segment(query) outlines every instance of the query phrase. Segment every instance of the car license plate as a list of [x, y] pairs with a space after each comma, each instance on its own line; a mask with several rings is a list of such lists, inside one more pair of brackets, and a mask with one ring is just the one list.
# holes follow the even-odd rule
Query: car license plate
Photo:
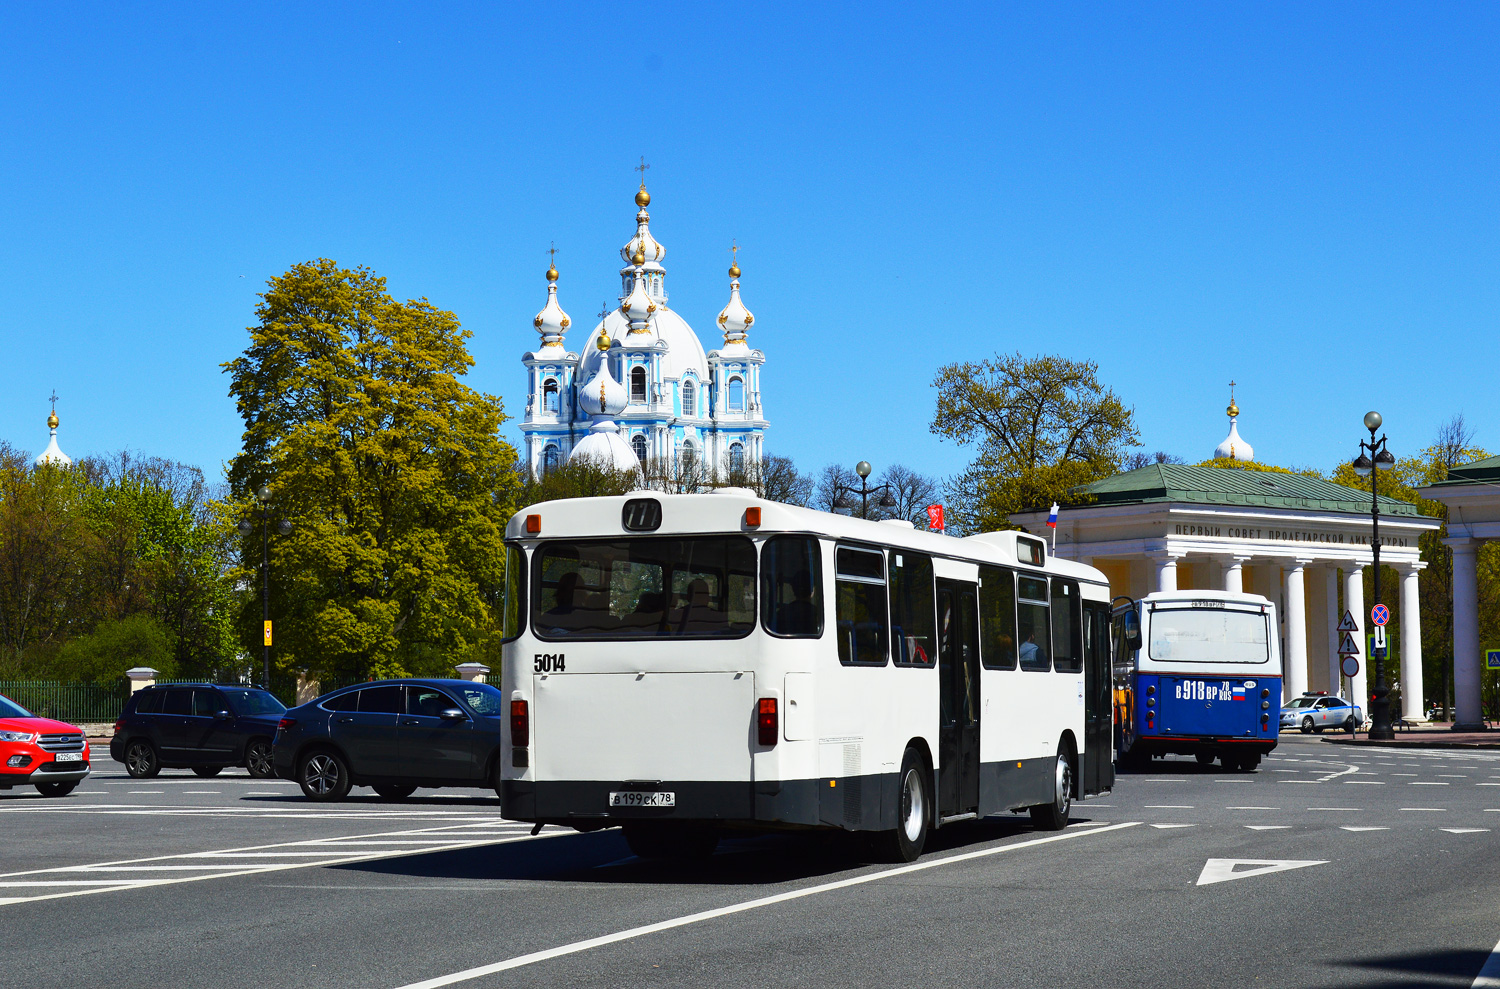
[[609, 807], [641, 807], [645, 808], [666, 807], [675, 807], [675, 793], [666, 791], [611, 791], [609, 795]]
[[54, 754], [54, 761], [59, 763], [66, 762], [82, 762], [84, 755], [80, 752], [65, 752]]

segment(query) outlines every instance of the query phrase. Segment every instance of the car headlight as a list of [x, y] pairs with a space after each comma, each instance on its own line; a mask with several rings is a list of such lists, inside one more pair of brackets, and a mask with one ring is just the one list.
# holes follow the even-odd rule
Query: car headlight
[[0, 741], [11, 742], [20, 742], [27, 743], [35, 741], [38, 736], [33, 733], [26, 732], [0, 731]]

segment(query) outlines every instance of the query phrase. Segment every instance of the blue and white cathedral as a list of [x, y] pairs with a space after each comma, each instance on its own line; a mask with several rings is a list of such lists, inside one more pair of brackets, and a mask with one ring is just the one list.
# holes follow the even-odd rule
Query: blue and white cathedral
[[572, 322], [559, 304], [555, 263], [547, 270], [548, 300], [532, 322], [541, 339], [540, 349], [522, 356], [528, 375], [528, 398], [522, 423], [527, 463], [536, 477], [570, 459], [587, 459], [622, 470], [669, 464], [690, 475], [693, 467], [735, 472], [763, 457], [764, 420], [759, 377], [765, 355], [748, 345], [748, 332], [755, 319], [740, 300], [738, 263], [729, 267], [730, 300], [717, 319], [724, 340], [722, 348], [706, 353], [695, 332], [666, 302], [664, 248], [649, 232], [648, 195], [643, 181], [635, 197], [637, 232], [623, 248], [622, 289], [618, 307], [602, 318], [580, 354], [569, 350], [563, 339]]

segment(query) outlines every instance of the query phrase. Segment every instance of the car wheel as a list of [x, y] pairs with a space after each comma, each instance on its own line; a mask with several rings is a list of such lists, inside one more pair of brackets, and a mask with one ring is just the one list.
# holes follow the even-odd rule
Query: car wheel
[[622, 829], [631, 851], [640, 858], [654, 860], [701, 861], [711, 857], [720, 839], [717, 830], [713, 825], [690, 822], [643, 822], [626, 822]]
[[218, 775], [224, 767], [222, 766], [193, 766], [192, 770], [194, 774], [200, 777], [212, 777]]
[[872, 849], [881, 860], [893, 862], [912, 862], [919, 857], [925, 845], [931, 814], [931, 800], [925, 761], [917, 750], [908, 747], [902, 761], [895, 811], [896, 829], [877, 833], [872, 840]]
[[246, 766], [251, 777], [258, 779], [268, 779], [275, 777], [272, 754], [272, 747], [270, 743], [262, 739], [256, 739], [247, 746], [246, 755]]
[[1343, 727], [1346, 731], [1353, 732], [1356, 730], [1356, 725], [1355, 718], [1351, 715], [1344, 723]]
[[1301, 723], [1301, 732], [1305, 734], [1313, 733], [1315, 729], [1314, 722], [1311, 716], [1304, 716]]
[[155, 777], [161, 769], [157, 754], [150, 742], [143, 740], [135, 740], [128, 744], [125, 753], [125, 763], [128, 775], [139, 779]]
[[76, 780], [66, 782], [45, 782], [36, 784], [37, 789], [43, 797], [60, 797], [65, 796], [73, 791], [77, 784]]
[[1215, 759], [1214, 753], [1199, 752], [1195, 754], [1195, 758], [1198, 764], [1204, 766], [1213, 766]]
[[1044, 830], [1061, 830], [1067, 826], [1071, 808], [1073, 779], [1071, 762], [1066, 746], [1060, 746], [1054, 771], [1054, 799], [1048, 804], [1032, 806], [1029, 810], [1033, 823]]
[[316, 801], [334, 801], [342, 799], [349, 791], [351, 784], [347, 765], [338, 754], [325, 750], [317, 750], [303, 757], [299, 766], [298, 781], [305, 796]]
[[397, 785], [377, 784], [372, 787], [378, 796], [387, 801], [398, 801], [406, 799], [418, 788], [413, 785]]

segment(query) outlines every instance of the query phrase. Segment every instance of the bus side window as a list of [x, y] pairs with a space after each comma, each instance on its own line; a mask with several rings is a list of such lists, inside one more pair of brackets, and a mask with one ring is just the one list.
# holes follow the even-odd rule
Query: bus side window
[[931, 558], [924, 554], [892, 550], [888, 554], [893, 660], [898, 665], [935, 666], [935, 617], [936, 609], [934, 575]]
[[1081, 600], [1078, 586], [1075, 581], [1052, 578], [1051, 616], [1053, 628], [1054, 668], [1057, 672], [1078, 673], [1083, 671], [1083, 659], [1081, 637]]
[[980, 566], [980, 602], [981, 658], [985, 668], [1013, 670], [1017, 665], [1016, 620], [1014, 575], [1012, 571], [992, 567]]
[[815, 537], [789, 536], [775, 536], [767, 541], [762, 552], [761, 580], [762, 584], [761, 603], [763, 627], [776, 636], [819, 638], [823, 632], [824, 612], [821, 584], [820, 545]]
[[1023, 671], [1047, 671], [1051, 669], [1051, 654], [1052, 650], [1049, 600], [1047, 579], [1020, 575], [1018, 579], [1018, 610], [1019, 664]]
[[889, 632], [884, 557], [880, 552], [839, 546], [836, 551], [836, 613], [839, 660], [844, 664], [883, 665], [887, 662]]

